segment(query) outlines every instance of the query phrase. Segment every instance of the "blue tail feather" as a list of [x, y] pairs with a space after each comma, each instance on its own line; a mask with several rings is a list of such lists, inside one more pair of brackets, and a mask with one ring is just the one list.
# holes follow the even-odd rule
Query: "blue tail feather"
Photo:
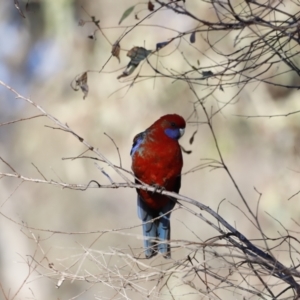
[[168, 243], [163, 242], [166, 241], [170, 241], [171, 231], [170, 221], [171, 213], [166, 214], [167, 212], [172, 210], [173, 209], [175, 205], [175, 201], [171, 200], [166, 206], [162, 208], [162, 210], [157, 214], [162, 217], [158, 220], [159, 222], [157, 230], [157, 237], [158, 237], [160, 241], [157, 247], [159, 252], [164, 255], [165, 258], [169, 258], [171, 257], [170, 252], [170, 244]]
[[151, 221], [154, 217], [155, 219], [155, 212], [147, 206], [145, 202], [143, 201], [139, 195], [138, 194], [137, 203], [138, 212], [138, 216], [143, 222], [143, 226], [142, 224], [144, 240], [145, 255], [147, 258], [151, 258], [153, 256], [157, 254], [156, 248], [156, 244], [157, 222], [148, 222]]
[[[145, 251], [145, 255], [148, 259], [157, 254], [157, 251], [164, 255], [166, 258], [170, 258], [170, 244], [165, 242], [170, 240], [170, 231], [171, 233], [170, 224], [170, 217], [171, 213], [165, 214], [169, 211], [173, 209], [175, 205], [175, 201], [171, 201], [160, 211], [156, 211], [148, 207], [146, 203], [142, 199], [138, 194], [137, 204], [138, 210], [138, 216], [143, 222], [149, 222], [150, 223], [144, 223], [143, 224], [144, 245]], [[163, 216], [159, 219], [151, 222], [150, 221], [154, 218], [160, 217], [158, 216]]]

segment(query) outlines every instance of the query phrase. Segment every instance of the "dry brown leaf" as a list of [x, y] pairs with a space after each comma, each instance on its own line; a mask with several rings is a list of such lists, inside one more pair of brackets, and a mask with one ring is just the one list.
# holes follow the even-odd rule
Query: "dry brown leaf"
[[84, 100], [87, 96], [89, 91], [89, 88], [87, 82], [87, 72], [84, 72], [77, 80], [76, 78], [75, 84], [76, 84], [75, 88], [76, 92], [78, 89], [78, 86], [82, 91], [84, 96], [83, 97]]
[[142, 47], [133, 47], [132, 49], [128, 51], [127, 56], [131, 58], [131, 59], [126, 68], [121, 75], [118, 76], [117, 79], [131, 75], [137, 67], [141, 61], [145, 59], [152, 51], [153, 50], [148, 50]]
[[133, 47], [132, 49], [128, 51], [127, 56], [131, 58], [130, 64], [134, 65], [138, 65], [140, 62], [141, 61], [145, 59], [152, 51], [153, 50], [148, 50], [142, 47]]
[[149, 0], [148, 5], [148, 9], [149, 11], [153, 11], [154, 9], [154, 4]]
[[113, 56], [117, 58], [120, 64], [120, 58], [119, 56], [121, 47], [120, 49], [120, 46], [119, 41], [118, 41], [113, 45], [112, 50], [111, 52]]

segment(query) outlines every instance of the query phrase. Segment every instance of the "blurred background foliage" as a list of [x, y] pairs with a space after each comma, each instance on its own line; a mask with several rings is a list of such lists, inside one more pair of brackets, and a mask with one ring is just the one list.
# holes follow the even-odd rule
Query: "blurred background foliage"
[[[108, 0], [88, 1], [55, 0], [33, 1], [18, 1], [26, 18], [21, 17], [12, 0], [0, 0], [0, 79], [26, 97], [30, 98], [97, 148], [116, 165], [119, 160], [115, 146], [104, 133], [113, 138], [120, 150], [123, 167], [130, 170], [130, 150], [133, 137], [165, 113], [178, 113], [187, 119], [193, 111], [196, 100], [185, 83], [164, 78], [149, 79], [128, 88], [122, 79], [116, 80], [129, 61], [125, 53], [135, 45], [155, 50], [156, 43], [170, 39], [175, 33], [165, 28], [152, 26], [159, 25], [181, 31], [192, 29], [197, 23], [184, 16], [163, 10], [145, 21], [129, 33], [121, 42], [120, 64], [114, 56], [100, 74], [99, 71], [110, 56], [112, 46], [128, 26], [137, 23], [133, 13], [118, 27], [119, 19], [127, 8], [137, 3], [133, 0], [112, 1]], [[141, 227], [103, 235], [95, 234], [55, 234], [36, 230], [28, 231], [12, 220], [38, 229], [55, 230], [62, 232], [85, 232], [134, 226], [140, 224], [136, 214], [136, 192], [131, 189], [90, 189], [84, 192], [61, 189], [53, 186], [24, 182], [11, 178], [1, 178], [0, 282], [4, 290], [11, 297], [18, 290], [28, 272], [27, 260], [34, 254], [36, 247], [33, 235], [38, 238], [45, 254], [39, 249], [36, 259], [41, 264], [53, 263], [57, 269], [77, 270], [79, 265], [74, 263], [99, 236], [91, 248], [105, 252], [114, 247], [138, 253], [142, 252]], [[264, 115], [283, 114], [299, 110], [299, 91], [251, 82], [214, 119], [213, 124], [224, 157], [236, 181], [252, 209], [256, 207], [259, 196], [254, 187], [262, 193], [259, 218], [266, 234], [275, 235], [283, 230], [277, 222], [268, 216], [267, 212], [290, 229], [300, 231], [293, 219], [299, 222], [298, 195], [289, 201], [289, 197], [300, 190], [299, 127], [298, 114], [273, 118], [243, 118], [236, 115]], [[45, 117], [0, 127], [0, 152], [2, 157], [21, 174], [27, 177], [42, 178], [32, 163], [40, 170], [47, 179], [85, 184], [93, 179], [103, 184], [109, 184], [108, 180], [95, 166], [93, 161], [87, 159], [67, 160], [61, 158], [78, 156], [86, 148], [75, 138], [67, 133], [44, 127], [52, 124]], [[250, 238], [258, 237], [251, 223], [231, 203], [245, 210], [237, 193], [224, 171], [203, 169], [183, 176], [181, 194], [197, 200], [216, 210], [221, 200], [225, 199], [218, 212], [230, 223]], [[60, 288], [56, 288], [57, 278], [47, 278], [47, 272], [33, 272], [15, 299], [76, 299], [112, 299], [116, 292], [102, 284], [90, 285], [85, 282], [67, 280]], [[202, 162], [204, 158], [216, 158], [215, 144], [207, 127], [191, 118], [181, 143], [185, 149], [193, 151], [190, 155], [184, 154], [184, 174]], [[182, 72], [189, 68], [181, 53], [193, 64], [210, 64], [211, 60], [222, 60], [204, 42], [205, 34], [197, 37], [194, 49], [189, 43], [182, 42], [177, 51], [174, 43], [161, 51], [164, 66]], [[207, 239], [216, 234], [210, 227], [180, 209], [172, 214], [172, 238], [177, 239]], [[6, 89], [0, 87], [0, 123], [39, 114], [34, 108], [17, 98]], [[234, 86], [216, 92], [207, 99], [207, 107], [215, 111], [234, 96], [240, 87]], [[186, 6], [204, 19], [212, 20], [216, 17], [208, 2], [186, 0]], [[89, 95], [82, 101], [82, 93], [73, 91], [70, 84], [75, 77], [87, 70], [95, 70], [88, 73]], [[210, 39], [219, 40], [224, 51], [234, 49], [235, 33], [225, 36], [221, 31], [210, 34]], [[90, 20], [86, 12], [97, 18], [109, 42], [98, 31], [94, 39], [87, 38], [96, 30], [94, 24], [77, 25], [82, 20]], [[299, 77], [287, 72], [279, 81], [299, 84]], [[177, 288], [180, 299], [199, 299], [188, 294], [188, 287]], [[97, 272], [97, 268], [92, 261], [84, 261], [84, 268], [79, 271]], [[103, 168], [116, 182], [121, 180], [108, 166]], [[146, 6], [140, 5], [139, 20], [148, 13]], [[269, 72], [279, 72], [286, 67], [280, 63]], [[152, 69], [143, 63], [142, 72], [151, 75]], [[206, 87], [196, 87], [200, 97], [206, 93]], [[285, 260], [285, 255], [278, 247], [277, 259]], [[182, 249], [173, 253], [174, 260], [185, 253]], [[198, 130], [193, 145], [188, 141], [196, 129]], [[5, 164], [1, 164], [1, 172], [11, 172]], [[203, 113], [198, 110], [199, 121], [204, 121]], [[129, 299], [140, 299], [139, 295], [131, 294]], [[223, 299], [233, 299], [225, 293]], [[167, 292], [161, 299], [169, 299]], [[151, 287], [151, 283], [145, 283], [145, 287]], [[118, 263], [112, 259], [108, 264]], [[155, 64], [155, 56], [150, 59]]]

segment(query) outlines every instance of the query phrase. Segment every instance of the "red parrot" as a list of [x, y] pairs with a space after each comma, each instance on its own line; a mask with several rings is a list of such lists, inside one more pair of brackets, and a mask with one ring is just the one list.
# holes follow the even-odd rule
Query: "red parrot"
[[[143, 183], [157, 187], [157, 188], [178, 193], [181, 185], [181, 172], [183, 164], [182, 152], [178, 140], [184, 133], [186, 124], [184, 119], [180, 116], [176, 114], [169, 114], [163, 116], [159, 119], [143, 132], [136, 135], [133, 141], [133, 145], [130, 153], [132, 158], [132, 169], [136, 178], [137, 183]], [[159, 252], [166, 258], [170, 258], [170, 245], [165, 241], [170, 240], [170, 211], [174, 208], [176, 199], [170, 197], [157, 192], [149, 192], [137, 189], [137, 196], [138, 216], [143, 222], [144, 245], [146, 258], [150, 258]], [[150, 220], [160, 217], [160, 218], [152, 222]]]

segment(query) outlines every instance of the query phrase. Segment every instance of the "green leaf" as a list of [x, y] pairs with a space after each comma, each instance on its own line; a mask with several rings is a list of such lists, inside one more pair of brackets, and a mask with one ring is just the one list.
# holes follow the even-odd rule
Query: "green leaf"
[[132, 6], [128, 8], [123, 14], [118, 24], [120, 25], [122, 21], [130, 15], [133, 11], [135, 7], [136, 6]]

